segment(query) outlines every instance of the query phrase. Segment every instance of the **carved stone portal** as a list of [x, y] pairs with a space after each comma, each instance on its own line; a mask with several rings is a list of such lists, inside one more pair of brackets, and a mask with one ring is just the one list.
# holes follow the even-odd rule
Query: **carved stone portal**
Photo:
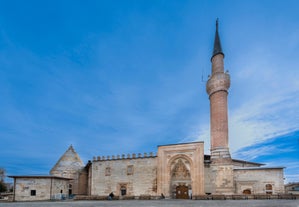
[[[190, 180], [190, 172], [187, 168], [183, 161], [181, 160], [183, 159], [179, 159], [177, 160], [172, 163], [173, 167], [173, 168], [171, 172], [172, 181], [173, 180]], [[185, 161], [186, 164], [188, 164], [188, 161]]]
[[170, 170], [171, 176], [171, 184], [172, 196], [173, 198], [182, 199], [187, 199], [189, 198], [188, 191], [191, 191], [191, 182], [190, 165], [189, 161], [182, 157], [175, 160], [171, 163], [171, 172]]
[[[192, 194], [195, 196], [204, 194], [204, 152], [204, 142], [196, 142], [194, 143], [183, 144], [169, 145], [159, 146], [157, 155], [158, 159], [157, 168], [157, 193], [159, 196], [162, 192], [166, 197], [173, 198], [177, 198], [177, 195], [180, 194], [179, 198], [187, 193], [190, 199]], [[185, 186], [183, 187], [177, 187], [179, 186]]]

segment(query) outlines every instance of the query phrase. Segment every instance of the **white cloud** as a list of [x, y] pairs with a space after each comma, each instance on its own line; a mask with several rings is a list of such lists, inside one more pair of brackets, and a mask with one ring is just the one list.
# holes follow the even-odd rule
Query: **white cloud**
[[264, 141], [264, 140], [288, 133], [299, 129], [298, 122], [299, 124], [299, 110], [298, 106], [299, 100], [299, 90], [294, 92], [289, 92], [289, 94], [274, 94], [274, 96], [266, 97], [265, 96], [263, 100], [259, 99], [252, 100], [251, 102], [245, 104], [239, 108], [232, 111], [230, 121], [230, 128], [231, 148], [235, 151], [242, 147], [250, 145], [254, 143]]
[[[253, 147], [245, 150], [239, 151], [237, 156], [240, 157], [245, 160], [253, 160], [257, 158], [262, 156], [273, 155], [273, 151], [274, 152], [277, 154], [286, 153], [295, 151], [295, 148], [290, 147], [286, 148], [281, 147], [281, 145], [261, 145], [263, 146]], [[267, 163], [267, 165], [272, 165], [271, 163]], [[272, 166], [276, 166], [278, 164], [276, 163]]]

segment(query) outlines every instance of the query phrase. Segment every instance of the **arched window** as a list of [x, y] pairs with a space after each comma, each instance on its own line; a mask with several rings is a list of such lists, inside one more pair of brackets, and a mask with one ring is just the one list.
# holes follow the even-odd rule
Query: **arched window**
[[272, 185], [270, 184], [266, 184], [265, 186], [266, 190], [266, 194], [272, 194]]

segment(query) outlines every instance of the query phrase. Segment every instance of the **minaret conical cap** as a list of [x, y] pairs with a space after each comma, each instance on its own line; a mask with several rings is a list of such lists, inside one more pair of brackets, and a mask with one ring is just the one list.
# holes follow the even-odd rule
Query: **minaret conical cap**
[[211, 59], [212, 61], [213, 57], [219, 54], [222, 54], [224, 57], [224, 54], [222, 50], [221, 44], [218, 31], [218, 19], [217, 17], [216, 24], [216, 30], [214, 44], [213, 54], [212, 55]]

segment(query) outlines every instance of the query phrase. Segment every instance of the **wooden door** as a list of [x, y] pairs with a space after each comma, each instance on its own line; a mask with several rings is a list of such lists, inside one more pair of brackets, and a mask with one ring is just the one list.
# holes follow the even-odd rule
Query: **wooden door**
[[188, 191], [188, 187], [186, 186], [184, 186], [180, 185], [182, 186], [177, 186], [176, 189], [176, 198], [179, 199], [189, 199]]
[[247, 195], [251, 194], [251, 190], [250, 189], [246, 189], [243, 191], [244, 192], [242, 193]]

